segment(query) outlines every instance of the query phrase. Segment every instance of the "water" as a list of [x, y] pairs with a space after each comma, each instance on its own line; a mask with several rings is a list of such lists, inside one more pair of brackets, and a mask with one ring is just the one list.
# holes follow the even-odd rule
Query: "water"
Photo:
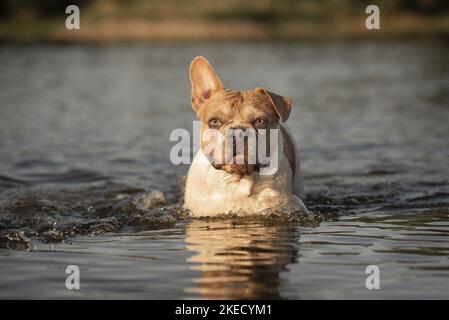
[[[296, 299], [319, 298], [449, 298], [449, 46], [439, 43], [404, 42], [400, 43], [256, 43], [96, 46], [0, 46], [0, 298], [279, 298]], [[287, 219], [281, 217], [193, 219], [181, 208], [183, 179], [188, 167], [171, 165], [169, 133], [176, 128], [191, 129], [195, 116], [189, 105], [188, 63], [197, 54], [208, 56], [226, 87], [243, 89], [263, 86], [293, 99], [294, 108], [288, 123], [300, 146], [304, 183], [312, 216]], [[79, 265], [81, 272], [81, 291], [65, 290], [65, 267], [70, 264]], [[365, 268], [372, 263], [380, 267], [381, 290], [367, 290]]]

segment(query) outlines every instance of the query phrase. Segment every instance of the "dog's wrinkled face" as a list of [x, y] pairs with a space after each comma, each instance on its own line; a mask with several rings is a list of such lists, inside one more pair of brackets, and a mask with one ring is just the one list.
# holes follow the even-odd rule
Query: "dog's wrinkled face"
[[262, 148], [259, 139], [263, 139], [263, 145], [267, 147], [264, 151], [267, 156], [270, 152], [270, 131], [278, 128], [279, 121], [286, 121], [290, 112], [290, 100], [261, 88], [253, 90], [241, 91], [225, 90], [212, 68], [204, 57], [196, 57], [190, 67], [190, 78], [192, 86], [192, 106], [201, 121], [201, 147], [204, 153], [208, 156], [211, 163], [216, 169], [224, 170], [230, 173], [242, 175], [249, 174], [258, 169], [260, 164], [257, 154], [257, 148]]

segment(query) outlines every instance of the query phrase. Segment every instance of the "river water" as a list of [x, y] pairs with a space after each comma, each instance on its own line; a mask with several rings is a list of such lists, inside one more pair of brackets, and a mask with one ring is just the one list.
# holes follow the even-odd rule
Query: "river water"
[[[200, 298], [274, 298], [297, 299], [337, 298], [375, 299], [388, 298], [449, 298], [449, 45], [442, 43], [423, 42], [287, 43], [214, 43], [98, 46], [2, 45], [0, 50], [0, 298], [162, 298], [177, 299]], [[226, 87], [240, 89], [262, 86], [293, 99], [294, 106], [288, 125], [299, 143], [307, 204], [313, 215], [294, 218], [225, 216], [213, 219], [192, 219], [181, 207], [186, 165], [174, 166], [169, 159], [171, 131], [179, 127], [191, 130], [195, 116], [190, 106], [190, 90], [187, 71], [190, 60], [197, 55], [204, 55], [209, 59]], [[72, 264], [80, 266], [81, 290], [67, 290], [65, 268]], [[367, 290], [365, 268], [374, 264], [380, 269], [380, 290]]]

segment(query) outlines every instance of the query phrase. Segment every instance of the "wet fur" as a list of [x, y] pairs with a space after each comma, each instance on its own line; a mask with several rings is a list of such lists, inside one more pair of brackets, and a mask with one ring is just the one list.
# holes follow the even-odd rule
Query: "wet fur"
[[[201, 149], [195, 157], [187, 176], [184, 206], [191, 211], [194, 216], [211, 216], [223, 213], [234, 212], [252, 214], [267, 210], [284, 209], [308, 211], [302, 201], [304, 197], [301, 182], [298, 151], [295, 140], [286, 126], [282, 123], [288, 119], [291, 105], [288, 99], [261, 88], [243, 91], [225, 90], [212, 68], [205, 58], [198, 57], [193, 60], [190, 69], [190, 75], [192, 86], [192, 106], [201, 122]], [[267, 120], [267, 129], [279, 129], [279, 160], [277, 173], [269, 175], [261, 175], [256, 166], [251, 165], [246, 162], [242, 164], [231, 164], [215, 165], [212, 160], [215, 150], [204, 150], [214, 137], [205, 138], [203, 134], [209, 127], [209, 121], [213, 118], [220, 119], [221, 126], [218, 130], [223, 131], [236, 126], [257, 130], [253, 120], [262, 117]]]

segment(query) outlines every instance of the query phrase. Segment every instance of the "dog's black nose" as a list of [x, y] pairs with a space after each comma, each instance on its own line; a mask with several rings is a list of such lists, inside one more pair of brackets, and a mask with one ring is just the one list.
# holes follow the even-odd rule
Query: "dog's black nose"
[[244, 134], [245, 132], [248, 128], [242, 125], [235, 125], [230, 127], [229, 128], [229, 132], [232, 136], [232, 152], [234, 156], [235, 156], [242, 153], [244, 149], [244, 145], [238, 146], [237, 147], [238, 142], [240, 144], [244, 143]]
[[247, 128], [241, 125], [236, 125], [229, 128], [229, 133], [232, 134], [232, 138], [234, 147], [234, 149], [236, 145], [236, 141], [241, 139], [243, 136], [243, 134]]

